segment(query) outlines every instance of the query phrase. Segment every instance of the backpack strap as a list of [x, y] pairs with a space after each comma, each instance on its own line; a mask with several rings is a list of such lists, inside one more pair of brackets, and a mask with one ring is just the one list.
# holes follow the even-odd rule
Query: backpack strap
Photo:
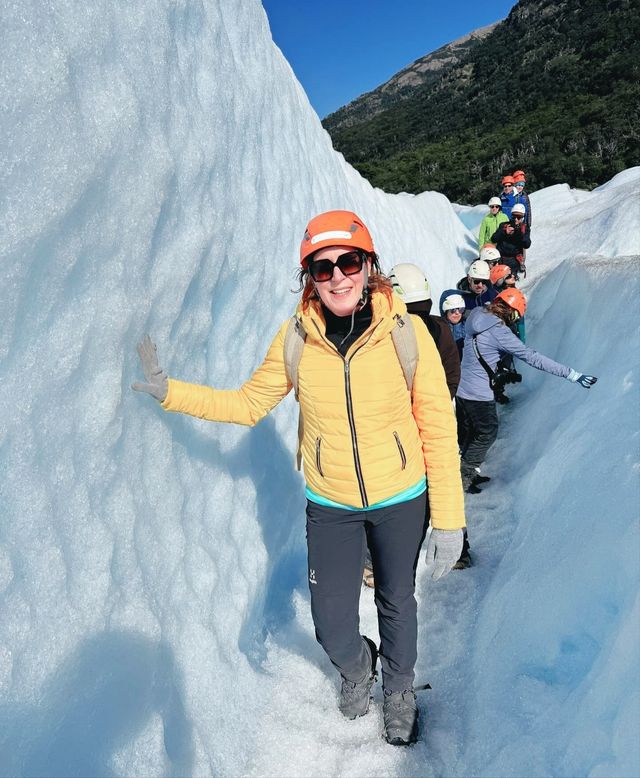
[[[298, 401], [299, 384], [298, 379], [298, 370], [300, 361], [306, 338], [306, 333], [303, 328], [301, 319], [295, 315], [290, 318], [285, 335], [283, 347], [285, 368], [286, 374], [294, 389], [296, 401]], [[296, 466], [298, 471], [301, 471], [302, 459], [302, 441], [304, 432], [303, 419], [302, 413], [299, 408], [298, 429], [298, 442], [296, 454]]]
[[290, 318], [285, 335], [284, 342], [284, 360], [286, 373], [289, 380], [293, 386], [296, 400], [298, 400], [298, 370], [300, 361], [306, 338], [306, 333], [303, 328], [301, 319], [295, 315]]
[[408, 390], [412, 392], [413, 383], [419, 357], [417, 340], [413, 323], [409, 314], [402, 316], [395, 314], [395, 325], [391, 331], [391, 335], [398, 359], [402, 368]]
[[495, 382], [495, 373], [484, 359], [479, 351], [477, 343], [477, 335], [472, 337], [472, 343], [474, 352], [478, 360], [488, 375], [489, 379], [490, 388], [494, 390]]

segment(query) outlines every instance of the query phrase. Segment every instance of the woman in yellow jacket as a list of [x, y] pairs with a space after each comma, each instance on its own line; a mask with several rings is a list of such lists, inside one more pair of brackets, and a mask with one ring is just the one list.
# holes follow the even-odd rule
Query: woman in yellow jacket
[[[432, 528], [427, 548], [427, 563], [434, 579], [449, 572], [461, 552], [464, 510], [455, 422], [444, 373], [433, 339], [420, 319], [411, 316], [419, 355], [410, 391], [391, 333], [406, 314], [406, 305], [392, 293], [391, 284], [380, 272], [370, 233], [356, 213], [333, 210], [313, 218], [307, 226], [300, 248], [302, 298], [296, 314], [305, 339], [298, 365], [297, 386], [303, 429], [301, 444], [306, 482], [308, 562], [312, 612], [317, 638], [342, 676], [339, 708], [348, 719], [367, 713], [379, 656], [383, 673], [385, 737], [393, 745], [405, 745], [418, 739], [418, 715], [413, 685], [417, 646], [415, 572], [429, 509]], [[210, 420], [255, 425], [293, 388], [284, 351], [290, 322], [283, 323], [262, 364], [239, 390], [220, 390], [169, 379], [158, 365], [156, 350], [148, 335], [138, 347], [147, 383], [134, 384], [134, 389], [152, 394], [166, 410]], [[364, 550], [368, 541], [375, 567], [380, 646], [360, 635], [358, 610]]]

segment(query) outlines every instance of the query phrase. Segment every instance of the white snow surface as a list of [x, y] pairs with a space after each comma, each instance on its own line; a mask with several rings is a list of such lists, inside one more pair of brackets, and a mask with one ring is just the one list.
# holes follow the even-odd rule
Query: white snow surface
[[[291, 397], [253, 430], [165, 414], [153, 400], [128, 388], [140, 375], [134, 344], [148, 330], [170, 375], [223, 388], [239, 386], [260, 362], [279, 324], [293, 311], [298, 242], [309, 217], [329, 208], [353, 208], [369, 223], [384, 267], [413, 260], [426, 269], [435, 297], [457, 282], [475, 251], [476, 225], [486, 209], [453, 206], [439, 193], [391, 196], [372, 188], [337, 153], [271, 36], [264, 11], [257, 1], [140, 0], [136, 2], [5, 2], [1, 15], [0, 303], [0, 776], [636, 776], [640, 774], [639, 427], [638, 257], [640, 253], [640, 168], [630, 169], [590, 194], [559, 185], [533, 194], [534, 244], [528, 256], [529, 342], [547, 355], [600, 378], [591, 391], [527, 368], [501, 418], [500, 436], [485, 465], [492, 484], [467, 502], [467, 515], [475, 566], [434, 584], [420, 568], [417, 585], [420, 626], [417, 680], [434, 686], [420, 696], [424, 737], [411, 749], [390, 748], [381, 738], [380, 688], [369, 716], [346, 723], [336, 709], [338, 678], [314, 637], [306, 579], [303, 482], [293, 468], [297, 410]], [[362, 630], [377, 637], [373, 595], [362, 590]]]

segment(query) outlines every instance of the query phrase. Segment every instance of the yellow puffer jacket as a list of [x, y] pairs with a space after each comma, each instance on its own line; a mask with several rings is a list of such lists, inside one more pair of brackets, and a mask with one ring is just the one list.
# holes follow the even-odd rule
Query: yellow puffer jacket
[[[344, 359], [325, 335], [325, 325], [319, 306], [298, 311], [307, 336], [298, 371], [300, 408], [304, 422], [302, 449], [306, 482], [314, 493], [349, 506], [368, 506], [387, 499], [418, 483], [427, 472], [432, 526], [442, 529], [456, 529], [465, 525], [455, 417], [437, 348], [420, 317], [412, 316], [420, 356], [410, 396], [391, 336], [395, 314], [406, 315], [406, 305], [394, 295], [391, 304], [383, 293], [371, 295], [373, 318], [369, 329], [350, 347]], [[202, 419], [255, 425], [292, 389], [286, 375], [284, 356], [285, 321], [276, 336], [262, 365], [239, 390], [220, 390], [169, 379], [168, 393], [162, 405], [166, 410], [185, 413]]]

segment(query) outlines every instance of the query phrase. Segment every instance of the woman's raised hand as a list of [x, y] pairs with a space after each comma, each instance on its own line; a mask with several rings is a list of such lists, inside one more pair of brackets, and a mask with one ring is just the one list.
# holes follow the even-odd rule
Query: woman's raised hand
[[134, 382], [131, 388], [136, 391], [148, 393], [161, 402], [165, 399], [168, 391], [168, 380], [167, 376], [159, 365], [156, 346], [147, 334], [137, 346], [137, 350], [142, 364], [142, 369], [147, 383]]

